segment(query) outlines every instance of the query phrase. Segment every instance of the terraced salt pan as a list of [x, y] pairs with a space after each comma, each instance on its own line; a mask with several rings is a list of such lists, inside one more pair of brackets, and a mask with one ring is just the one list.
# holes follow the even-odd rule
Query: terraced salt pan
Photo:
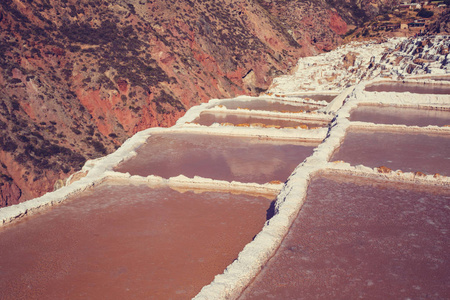
[[[384, 43], [378, 43], [373, 41], [363, 42], [353, 42], [342, 46], [330, 52], [311, 57], [300, 58], [297, 64], [295, 74], [275, 78], [268, 92], [286, 94], [295, 94], [301, 92], [310, 93], [316, 91], [320, 91], [325, 93], [328, 91], [341, 91], [350, 86], [357, 84], [362, 80], [370, 79], [380, 74], [384, 70], [389, 70], [393, 67], [383, 62], [383, 57], [397, 47], [401, 39], [392, 39]], [[355, 54], [355, 60], [352, 66], [345, 64], [347, 54]], [[383, 64], [383, 68], [379, 67]]]
[[375, 106], [359, 106], [351, 112], [350, 121], [356, 121], [369, 122], [379, 124], [401, 124], [409, 126], [430, 126], [428, 125], [441, 126], [450, 125], [450, 111], [434, 110], [405, 107]]
[[[277, 206], [277, 213], [251, 243], [247, 245], [232, 264], [208, 286], [204, 287], [196, 299], [223, 299], [235, 295], [250, 281], [279, 246], [284, 235], [288, 230], [302, 203], [309, 176], [313, 172], [325, 167], [333, 150], [342, 140], [349, 123], [346, 118], [358, 102], [375, 103], [429, 105], [433, 107], [445, 105], [448, 101], [448, 95], [430, 95], [363, 92], [364, 85], [358, 85], [355, 90], [349, 88], [347, 93], [327, 111], [333, 113], [339, 110], [326, 140], [314, 150], [314, 154], [298, 167], [291, 176], [278, 197]], [[308, 67], [306, 71], [299, 67], [296, 76], [286, 76], [283, 80], [285, 86], [275, 83], [271, 90], [280, 90], [282, 94], [295, 93], [299, 91], [322, 90], [326, 92], [341, 90], [363, 78], [361, 73], [369, 73], [364, 78], [369, 78], [381, 72], [393, 76], [405, 77], [406, 69], [410, 64], [416, 41], [408, 41], [404, 45], [407, 49], [401, 55], [403, 59], [399, 66], [389, 66], [388, 62], [393, 60], [390, 54], [378, 64], [378, 57], [385, 56], [383, 51], [373, 50], [369, 42], [359, 54], [363, 55], [364, 60], [358, 60], [349, 72], [345, 73], [337, 65], [342, 63], [343, 51], [333, 52], [330, 56], [304, 59], [300, 65]], [[0, 219], [4, 223], [45, 205], [52, 205], [64, 200], [67, 195], [81, 189], [91, 186], [118, 162], [132, 155], [136, 147], [146, 140], [149, 135], [162, 130], [154, 128], [138, 133], [129, 140], [116, 152], [102, 159], [88, 162], [82, 170], [88, 172], [86, 178], [55, 192], [13, 207], [0, 210]], [[218, 104], [221, 100], [213, 100], [208, 103], [190, 109], [177, 123], [176, 128], [189, 131], [206, 131], [210, 134], [246, 135], [250, 132], [244, 128], [237, 128], [230, 125], [212, 129], [208, 127], [199, 128], [195, 127], [184, 128], [187, 122], [192, 121], [202, 110], [211, 108]], [[278, 136], [304, 138], [306, 133], [316, 135], [315, 130], [293, 130], [304, 134], [299, 136], [291, 134], [290, 130], [251, 129], [252, 134], [268, 137]], [[448, 71], [446, 66], [442, 66], [443, 56], [428, 66], [428, 73], [442, 74]], [[413, 181], [422, 181], [424, 177], [429, 181], [436, 181], [436, 184], [448, 183], [448, 178], [443, 181], [432, 176], [414, 178], [410, 173], [407, 177]], [[210, 180], [199, 179], [202, 183], [211, 186], [216, 184]], [[390, 41], [388, 52], [397, 47], [395, 42]], [[375, 66], [366, 72], [370, 62], [375, 62]], [[369, 169], [364, 167], [356, 166], [350, 170]], [[414, 74], [426, 73], [416, 68]], [[393, 174], [381, 174], [392, 179]], [[395, 178], [404, 176], [396, 173]], [[330, 66], [330, 61], [335, 62], [335, 65]], [[344, 77], [336, 75], [344, 73]], [[326, 77], [326, 81], [318, 82]], [[341, 166], [347, 164], [332, 164]], [[387, 45], [381, 45], [384, 49]], [[232, 187], [237, 183], [231, 183]], [[340, 108], [344, 102], [344, 107]]]
[[261, 140], [254, 138], [229, 137], [197, 134], [166, 133], [168, 134], [155, 134], [149, 137], [146, 144], [139, 148], [136, 156], [120, 164], [115, 170], [141, 176], [155, 175], [167, 178], [182, 175], [189, 177], [199, 176], [207, 178], [230, 181], [264, 183], [276, 180], [284, 182], [298, 164], [311, 154], [317, 143], [288, 142]]
[[433, 81], [450, 81], [450, 77], [449, 75], [444, 73], [445, 74], [439, 75], [418, 75], [409, 77], [409, 79], [420, 80], [431, 80], [430, 84], [431, 83], [433, 83]]
[[243, 109], [256, 110], [269, 111], [290, 112], [313, 111], [323, 107], [323, 105], [308, 104], [300, 105], [302, 104], [295, 105], [286, 103], [286, 102], [261, 99], [244, 100], [232, 99], [220, 101], [218, 105], [222, 105], [228, 109], [236, 109], [240, 108]]
[[[294, 97], [295, 98], [299, 98], [303, 100], [301, 101], [318, 101], [322, 103], [324, 102], [328, 103], [332, 101], [339, 93], [340, 92], [328, 91], [326, 93], [314, 92], [294, 92], [286, 93], [278, 94], [280, 93], [275, 94], [281, 97], [286, 98], [290, 100]], [[270, 94], [272, 93], [267, 93]]]
[[319, 94], [305, 94], [300, 96], [305, 99], [311, 99], [315, 101], [325, 101], [328, 103], [332, 101], [337, 95]]
[[450, 81], [450, 76], [446, 76], [448, 77], [434, 77], [430, 78], [431, 80], [440, 81]]
[[428, 174], [433, 174], [437, 173], [448, 176], [450, 175], [450, 141], [450, 135], [436, 135], [399, 132], [383, 132], [352, 128], [348, 130], [343, 143], [334, 154], [330, 161], [344, 161], [354, 165], [364, 165], [372, 168], [384, 166], [394, 170], [401, 170], [404, 172], [422, 172]]
[[[349, 88], [330, 104], [326, 111], [336, 113], [326, 140], [315, 149], [314, 153], [294, 171], [278, 196], [276, 207], [277, 213], [250, 244], [246, 245], [236, 261], [231, 265], [209, 285], [204, 287], [195, 299], [234, 299], [255, 276], [277, 249], [302, 205], [311, 174], [331, 166], [351, 172], [359, 172], [365, 176], [387, 178], [401, 182], [420, 183], [448, 187], [449, 177], [417, 176], [413, 173], [398, 173], [380, 174], [374, 169], [358, 165], [353, 167], [345, 163], [328, 163], [334, 151], [342, 142], [351, 122], [347, 119], [350, 115], [350, 111], [362, 103], [396, 105], [421, 107], [444, 108], [448, 106], [449, 95], [430, 95], [403, 93], [404, 94], [364, 92], [365, 82], [354, 87]], [[443, 66], [444, 57], [437, 54], [437, 49], [448, 44], [448, 37], [424, 38], [403, 41], [399, 51], [392, 49], [398, 49], [397, 41], [391, 40], [387, 43], [376, 45], [365, 43], [363, 47], [344, 46], [332, 52], [314, 57], [301, 59], [298, 64], [298, 71], [292, 76], [286, 76], [276, 79], [270, 89], [272, 93], [291, 94], [307, 91], [343, 90], [352, 83], [379, 75], [403, 78], [408, 75], [407, 71], [413, 60], [416, 49], [421, 40], [429, 39], [433, 40], [422, 51], [428, 55], [436, 57], [436, 61], [426, 65], [427, 71], [419, 66], [413, 70], [413, 74], [443, 74], [448, 71], [447, 66]], [[355, 65], [346, 70], [340, 69], [344, 54], [350, 52], [357, 52], [358, 57]], [[405, 126], [398, 125], [398, 129], [404, 130]], [[416, 129], [420, 127], [409, 127], [408, 131]], [[401, 59], [399, 64], [394, 63]], [[366, 123], [359, 126], [368, 126]], [[328, 76], [325, 81], [321, 80]]]
[[244, 124], [260, 124], [265, 126], [284, 127], [300, 127], [300, 126], [308, 128], [315, 127], [322, 127], [326, 126], [327, 122], [316, 122], [309, 120], [296, 121], [291, 119], [274, 118], [262, 117], [250, 115], [227, 113], [222, 113], [202, 112], [198, 118], [193, 121], [193, 123], [197, 123], [206, 126], [210, 126], [215, 123], [224, 124], [222, 123], [227, 123], [235, 125]]
[[81, 194], [63, 204], [30, 217], [11, 226], [0, 228], [0, 299], [7, 299], [186, 299], [190, 299], [236, 258], [238, 253], [261, 229], [265, 221], [271, 214], [271, 199], [259, 196], [218, 192], [199, 192], [187, 191], [181, 193], [163, 186], [155, 187], [124, 181], [121, 185], [107, 182]]
[[357, 298], [402, 299], [446, 299], [450, 297], [450, 255], [448, 251], [450, 240], [448, 233], [450, 226], [449, 202], [450, 198], [450, 188], [394, 184], [384, 181], [379, 181], [347, 176], [326, 175], [317, 177], [309, 184], [306, 201], [286, 237], [274, 256], [264, 267], [260, 273], [239, 299], [353, 299]]
[[404, 93], [406, 92], [418, 94], [435, 94], [450, 95], [450, 85], [446, 85], [425, 83], [403, 82], [378, 82], [366, 86], [365, 90], [369, 92], [387, 92]]

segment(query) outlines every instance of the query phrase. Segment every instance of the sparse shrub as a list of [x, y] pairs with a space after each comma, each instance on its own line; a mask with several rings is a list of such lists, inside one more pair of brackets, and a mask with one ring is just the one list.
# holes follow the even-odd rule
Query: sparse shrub
[[11, 103], [13, 111], [18, 111], [20, 108], [20, 103], [16, 100], [12, 100]]
[[93, 136], [95, 132], [95, 130], [92, 125], [88, 125], [87, 128], [88, 130], [86, 132], [88, 135]]
[[417, 16], [424, 18], [429, 18], [433, 16], [434, 14], [434, 12], [427, 10], [423, 8], [422, 9], [418, 11]]
[[27, 137], [23, 135], [18, 135], [17, 138], [20, 142], [27, 143], [31, 140]]
[[0, 146], [3, 151], [10, 152], [14, 152], [18, 147], [18, 145], [9, 137], [0, 137]]
[[80, 135], [82, 132], [76, 128], [75, 127], [71, 127], [71, 129], [76, 135]]
[[96, 151], [102, 154], [106, 154], [106, 149], [103, 144], [99, 141], [92, 141], [91, 143], [95, 150]]
[[39, 133], [35, 131], [30, 133], [32, 134], [30, 135], [32, 135], [36, 137], [41, 140], [44, 140], [44, 137]]

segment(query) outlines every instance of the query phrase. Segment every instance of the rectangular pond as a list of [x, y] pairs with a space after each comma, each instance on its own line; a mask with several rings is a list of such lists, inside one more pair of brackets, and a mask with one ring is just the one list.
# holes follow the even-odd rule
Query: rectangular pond
[[153, 188], [143, 185], [109, 185], [103, 184], [87, 191], [62, 204], [9, 225], [0, 229], [0, 299], [191, 299], [229, 265], [243, 248], [259, 232], [270, 215], [272, 199], [257, 196], [212, 192], [195, 193], [191, 191], [181, 193], [166, 187]]
[[321, 101], [325, 101], [329, 103], [330, 102], [335, 99], [337, 95], [316, 94], [315, 94], [310, 94], [306, 95], [299, 95], [300, 97], [305, 99], [308, 100]]
[[138, 149], [138, 155], [119, 165], [115, 170], [121, 172], [128, 172], [133, 175], [138, 175], [142, 176], [155, 175], [168, 178], [180, 175], [184, 175], [191, 178], [195, 176], [230, 181], [265, 183], [275, 180], [284, 182], [295, 168], [299, 164], [307, 157], [312, 154], [314, 148], [317, 144], [294, 142], [261, 140], [257, 138], [248, 138], [199, 134], [170, 133], [166, 134], [154, 134], [148, 139], [147, 143]]
[[369, 92], [393, 92], [402, 93], [407, 92], [421, 94], [446, 94], [446, 95], [450, 94], [450, 85], [445, 85], [435, 84], [435, 85], [428, 83], [427, 84], [421, 83], [415, 83], [405, 82], [407, 83], [399, 82], [379, 82], [381, 83], [376, 83], [366, 86], [365, 90]]
[[356, 129], [350, 129], [347, 133], [343, 143], [334, 154], [331, 161], [336, 161], [341, 160], [349, 163], [352, 165], [364, 165], [372, 168], [384, 166], [394, 170], [400, 169], [404, 172], [422, 172], [428, 174], [433, 174], [438, 173], [443, 175], [450, 176], [450, 136], [440, 135], [417, 134], [413, 133], [393, 132], [367, 131]]
[[450, 81], [450, 76], [431, 76], [429, 77], [421, 77], [424, 79], [430, 79], [436, 81]]
[[369, 122], [379, 124], [400, 124], [410, 126], [425, 126], [432, 125], [439, 126], [450, 125], [450, 111], [434, 110], [430, 110], [415, 108], [392, 107], [386, 106], [359, 106], [351, 112], [350, 121], [356, 121]]
[[306, 201], [277, 252], [264, 267], [261, 272], [243, 293], [239, 299], [395, 299], [448, 299], [450, 295], [450, 237], [449, 233], [450, 223], [450, 187], [432, 187], [393, 184], [383, 181], [355, 178], [344, 175], [325, 175], [313, 179], [308, 189]]
[[300, 104], [302, 103], [295, 104], [291, 102], [285, 102], [269, 100], [261, 99], [243, 100], [232, 99], [228, 100], [223, 100], [218, 104], [224, 106], [228, 109], [237, 109], [239, 108], [253, 110], [271, 111], [286, 112], [292, 112], [290, 113], [309, 111], [314, 111], [324, 106], [308, 104]]
[[324, 127], [328, 124], [324, 122], [317, 122], [306, 120], [293, 120], [277, 118], [268, 118], [256, 116], [238, 114], [228, 113], [220, 113], [202, 112], [198, 118], [192, 122], [195, 123], [206, 126], [210, 126], [215, 123], [220, 123], [218, 124], [227, 123], [235, 125], [246, 124], [261, 125], [271, 127], [278, 127], [282, 128], [289, 127], [304, 127], [305, 129], [309, 128], [320, 127]]

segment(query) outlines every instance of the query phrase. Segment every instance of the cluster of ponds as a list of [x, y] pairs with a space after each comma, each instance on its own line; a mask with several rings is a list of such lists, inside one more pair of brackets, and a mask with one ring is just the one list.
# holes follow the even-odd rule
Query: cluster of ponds
[[[190, 299], [227, 267], [262, 228], [267, 220], [273, 215], [275, 195], [270, 196], [244, 192], [236, 193], [190, 189], [176, 190], [165, 185], [139, 184], [123, 180], [118, 183], [107, 181], [70, 199], [59, 205], [0, 229], [0, 299], [34, 298], [38, 296], [42, 298], [177, 299]], [[115, 167], [114, 171], [144, 177], [153, 175], [168, 179], [181, 175], [191, 178], [198, 176], [209, 179], [259, 184], [284, 182], [299, 163], [312, 154], [317, 142], [288, 141], [194, 133], [180, 133], [169, 132], [152, 134], [138, 150], [136, 156]], [[247, 101], [224, 101], [223, 105], [246, 108], [250, 112], [256, 110], [294, 112], [309, 108], [302, 105], [292, 105], [263, 99]], [[266, 118], [258, 123], [285, 125], [300, 125], [302, 121], [284, 121], [277, 119]], [[251, 116], [241, 115], [242, 122], [248, 123]], [[326, 126], [323, 121], [312, 122], [307, 124]]]
[[[448, 251], [450, 240], [448, 233], [450, 226], [450, 186], [430, 186], [393, 182], [325, 172], [324, 174], [314, 176], [309, 185], [305, 203], [280, 247], [254, 280], [238, 299], [341, 299], [368, 298], [423, 299], [427, 298], [442, 299], [450, 297], [450, 255]], [[419, 174], [435, 174], [450, 176], [450, 134], [415, 133], [413, 129], [406, 132], [355, 128], [350, 126], [342, 144], [334, 153], [330, 161], [344, 161], [354, 166], [361, 165], [373, 168], [381, 167]], [[398, 124], [412, 126], [444, 126], [450, 124], [450, 110], [424, 110], [412, 108], [360, 106], [351, 113], [350, 120], [380, 124]], [[366, 91], [425, 93], [433, 92], [450, 94], [450, 89], [398, 84], [382, 84], [375, 88], [369, 87]]]
[[[229, 99], [221, 101], [217, 106], [221, 108], [227, 108], [223, 111], [211, 111], [205, 110], [192, 122], [206, 126], [210, 126], [215, 123], [221, 124], [236, 125], [244, 124], [263, 127], [288, 128], [297, 128], [308, 129], [313, 128], [324, 127], [329, 123], [320, 120], [312, 121], [308, 118], [302, 118], [302, 113], [311, 113], [325, 107], [330, 96], [326, 95], [322, 97], [316, 95], [315, 99], [309, 98], [303, 102], [299, 102], [286, 100], [282, 101], [277, 99], [261, 97], [257, 99], [249, 100]], [[290, 113], [289, 116], [279, 116], [277, 117], [263, 114], [266, 112], [278, 113]]]
[[[234, 261], [240, 252], [260, 231], [273, 214], [276, 196], [189, 189], [177, 190], [165, 184], [145, 184], [123, 179], [119, 181], [106, 181], [73, 197], [61, 204], [0, 228], [0, 299], [35, 298], [190, 299]], [[391, 183], [385, 180], [369, 180], [350, 175], [342, 176], [324, 172], [311, 179], [304, 205], [280, 247], [259, 274], [241, 295], [239, 299], [294, 299], [367, 298], [446, 298], [450, 289], [449, 214], [450, 187], [444, 186], [434, 187]], [[114, 171], [144, 177], [153, 175], [168, 179], [180, 175], [233, 182], [266, 184], [272, 182], [284, 182], [298, 165], [312, 154], [318, 143], [215, 135], [199, 133], [161, 132], [150, 136], [134, 157], [116, 166]], [[350, 127], [343, 142], [331, 159], [374, 168], [382, 166], [395, 170], [450, 176], [450, 136], [411, 132], [406, 133]], [[203, 112], [195, 122], [208, 127], [215, 123], [245, 124], [262, 124], [266, 126], [310, 128], [329, 126], [326, 122], [313, 119], [255, 116], [252, 111], [275, 111], [288, 114], [313, 111], [325, 106], [321, 100], [331, 102], [329, 98], [320, 97], [303, 104], [271, 99], [222, 101], [227, 112]], [[450, 124], [450, 111], [392, 107], [360, 106], [351, 113], [350, 121], [417, 126], [444, 126]], [[405, 86], [376, 86], [377, 91], [391, 89], [401, 93]]]

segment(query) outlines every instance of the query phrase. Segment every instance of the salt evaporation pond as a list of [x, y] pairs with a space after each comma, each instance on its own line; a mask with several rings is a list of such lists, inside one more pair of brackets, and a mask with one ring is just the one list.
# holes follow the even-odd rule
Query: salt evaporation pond
[[306, 201], [279, 249], [241, 296], [239, 300], [258, 299], [450, 299], [450, 238], [449, 234], [450, 222], [450, 187], [399, 186], [382, 181], [357, 179], [347, 176], [327, 175], [313, 179], [308, 189]]
[[138, 155], [124, 162], [117, 167], [115, 171], [124, 172], [141, 176], [156, 175], [166, 178], [182, 175], [192, 178], [196, 176], [221, 180], [246, 182], [265, 183], [275, 180], [285, 181], [298, 164], [311, 155], [316, 144], [307, 143], [260, 140], [256, 138], [250, 138], [180, 133], [170, 133], [166, 134], [154, 134], [148, 139], [146, 144], [137, 149]]
[[450, 125], [450, 111], [432, 110], [414, 108], [379, 106], [359, 106], [351, 112], [350, 121], [357, 121], [370, 122], [380, 124], [401, 124], [409, 126], [425, 126], [432, 125], [439, 126]]
[[450, 81], [450, 76], [432, 76], [434, 77], [429, 77], [426, 79], [430, 79], [436, 81]]
[[307, 95], [299, 95], [297, 96], [301, 97], [305, 99], [309, 99], [308, 98], [315, 101], [325, 101], [329, 103], [330, 102], [336, 97], [336, 95], [332, 95], [314, 94], [309, 94]]
[[231, 100], [223, 100], [218, 104], [224, 106], [228, 109], [237, 109], [239, 108], [253, 110], [271, 111], [286, 112], [291, 112], [312, 111], [316, 110], [322, 106], [304, 104], [303, 106], [301, 103], [295, 105], [276, 101], [266, 100], [261, 99], [245, 100], [239, 100], [233, 99]]
[[396, 132], [365, 131], [361, 129], [352, 129], [347, 132], [343, 143], [332, 157], [331, 161], [344, 161], [354, 165], [364, 165], [372, 168], [384, 166], [394, 170], [401, 170], [404, 172], [422, 172], [428, 174], [433, 174], [438, 173], [442, 175], [450, 176], [450, 136], [440, 135], [432, 135], [412, 133]]
[[366, 86], [365, 90], [369, 92], [393, 92], [402, 93], [407, 92], [421, 94], [450, 94], [450, 85], [444, 85], [436, 84], [434, 85], [429, 83], [425, 84], [424, 83], [396, 82], [379, 82], [381, 83], [376, 83]]
[[228, 113], [216, 113], [202, 112], [198, 118], [193, 121], [195, 123], [206, 126], [210, 126], [215, 123], [229, 123], [234, 125], [245, 124], [261, 124], [266, 126], [283, 127], [281, 128], [290, 127], [308, 126], [308, 128], [317, 127], [323, 127], [327, 124], [325, 122], [303, 121], [299, 121], [276, 118], [266, 118], [254, 116], [245, 115]]
[[181, 193], [166, 187], [153, 188], [143, 185], [102, 185], [75, 197], [74, 201], [69, 201], [6, 227], [0, 229], [0, 299], [190, 299], [198, 293], [204, 285], [208, 284], [232, 262], [243, 248], [262, 229], [272, 200], [263, 197], [214, 192], [195, 193], [191, 192]]

